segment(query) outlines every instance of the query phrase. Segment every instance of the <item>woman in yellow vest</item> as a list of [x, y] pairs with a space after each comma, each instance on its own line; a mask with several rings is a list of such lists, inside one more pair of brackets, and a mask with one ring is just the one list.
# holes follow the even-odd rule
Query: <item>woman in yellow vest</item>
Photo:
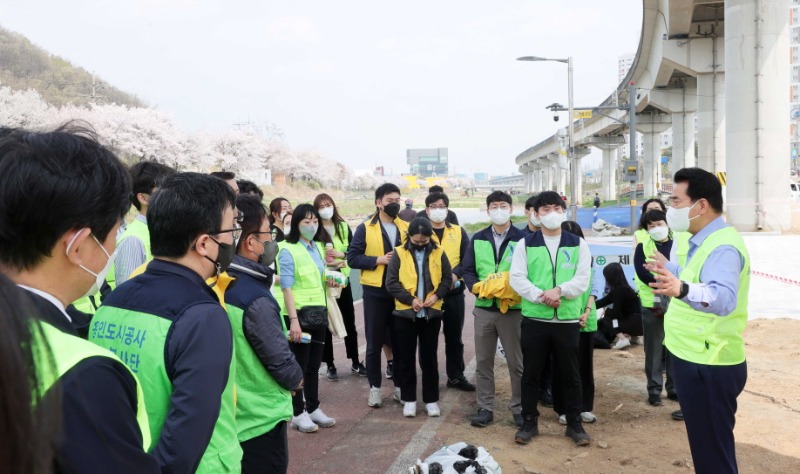
[[[312, 204], [300, 204], [292, 215], [290, 232], [279, 246], [278, 267], [285, 311], [288, 316], [292, 351], [304, 372], [304, 388], [295, 392], [292, 402], [293, 410], [292, 426], [302, 432], [307, 433], [317, 431], [319, 427], [327, 428], [335, 425], [335, 419], [328, 417], [320, 407], [318, 388], [318, 373], [322, 358], [326, 328], [316, 328], [302, 327], [298, 315], [305, 307], [318, 306], [326, 307], [327, 293], [325, 274], [324, 253], [321, 243], [324, 231], [319, 225], [319, 214]], [[310, 335], [310, 341], [302, 341], [301, 331]]]
[[[341, 216], [332, 198], [328, 194], [322, 193], [315, 197], [314, 204], [321, 217], [321, 227], [325, 230], [326, 238], [326, 244], [331, 243], [330, 247], [326, 247], [326, 267], [340, 272], [349, 279], [350, 269], [346, 261], [346, 255], [352, 236], [352, 232], [349, 226]], [[355, 322], [355, 315], [352, 291], [349, 282], [342, 289], [340, 295], [337, 299], [337, 304], [342, 316], [345, 329], [347, 334], [344, 339], [346, 357], [352, 361], [350, 372], [366, 378], [366, 369], [359, 359], [358, 342], [358, 335]], [[338, 376], [334, 362], [332, 334], [327, 330], [322, 360], [327, 364], [327, 376], [330, 381], [338, 381]]]
[[433, 233], [430, 220], [419, 217], [409, 223], [408, 238], [404, 245], [396, 247], [387, 269], [386, 282], [387, 291], [395, 298], [395, 309], [392, 320], [393, 328], [396, 334], [397, 344], [393, 349], [396, 360], [394, 376], [401, 390], [401, 399], [404, 405], [403, 416], [415, 417], [417, 407], [416, 398], [417, 390], [415, 362], [419, 342], [419, 359], [422, 372], [423, 398], [428, 416], [435, 417], [441, 414], [438, 406], [439, 392], [439, 380], [437, 351], [442, 312], [442, 301], [452, 286], [451, 267], [444, 250], [431, 241]]

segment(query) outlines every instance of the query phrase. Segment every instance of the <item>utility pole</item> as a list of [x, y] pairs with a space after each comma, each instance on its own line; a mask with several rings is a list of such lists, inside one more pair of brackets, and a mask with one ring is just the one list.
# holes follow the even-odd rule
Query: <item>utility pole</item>
[[632, 236], [635, 230], [638, 189], [637, 183], [638, 179], [638, 166], [636, 120], [636, 88], [635, 84], [632, 80], [629, 84], [629, 131], [630, 135], [629, 142], [630, 160], [635, 163], [636, 173], [635, 177], [629, 177], [631, 186], [630, 209], [630, 231]]

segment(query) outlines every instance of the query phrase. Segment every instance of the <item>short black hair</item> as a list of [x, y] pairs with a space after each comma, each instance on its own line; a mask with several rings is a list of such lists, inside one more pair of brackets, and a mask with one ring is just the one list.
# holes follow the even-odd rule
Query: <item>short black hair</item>
[[442, 186], [438, 185], [434, 185], [429, 187], [429, 194], [438, 193], [442, 193], [444, 192], [444, 188]]
[[186, 254], [199, 236], [203, 234], [213, 234], [223, 230], [222, 215], [228, 207], [235, 208], [236, 201], [233, 190], [223, 181], [212, 176], [192, 172], [176, 173], [164, 179], [159, 189], [152, 197], [147, 214], [147, 219], [150, 235], [152, 255], [157, 257], [180, 258]]
[[235, 179], [235, 173], [227, 171], [217, 171], [209, 173], [209, 175], [223, 180], [231, 180]]
[[111, 230], [117, 225], [130, 209], [131, 178], [127, 170], [114, 153], [100, 143], [93, 129], [87, 123], [69, 122], [53, 131], [45, 132], [33, 132], [22, 129], [5, 130], [0, 141], [0, 175], [3, 181], [0, 190], [0, 265], [16, 270], [30, 270], [40, 264], [45, 257], [51, 256], [59, 238], [72, 229], [90, 228], [92, 233], [100, 242], [104, 242]]
[[436, 193], [432, 193], [425, 197], [425, 203], [426, 207], [435, 202], [442, 200], [447, 207], [449, 207], [449, 199], [447, 195], [443, 193], [440, 192]]
[[582, 229], [578, 223], [574, 221], [569, 220], [562, 222], [561, 227], [562, 231], [568, 232], [578, 236], [583, 239], [585, 239]]
[[379, 200], [383, 198], [387, 194], [393, 193], [395, 192], [399, 194], [401, 193], [400, 189], [395, 184], [391, 183], [382, 183], [375, 191], [375, 200]]
[[642, 216], [642, 221], [644, 225], [643, 229], [646, 229], [648, 225], [654, 222], [662, 221], [666, 221], [666, 213], [662, 211], [658, 210], [651, 210], [647, 212]]
[[264, 195], [263, 191], [253, 182], [245, 179], [241, 179], [236, 181], [241, 194], [253, 194], [258, 195], [260, 199], [263, 199]]
[[537, 196], [531, 196], [526, 200], [525, 205], [525, 209], [528, 210], [533, 209], [536, 201]]
[[139, 162], [128, 168], [132, 179], [133, 187], [130, 200], [137, 210], [141, 210], [141, 204], [136, 196], [140, 193], [151, 194], [155, 188], [158, 187], [165, 177], [177, 172], [174, 168], [157, 162], [148, 160]]
[[502, 191], [494, 191], [486, 197], [486, 202], [487, 208], [491, 203], [498, 202], [505, 202], [512, 206], [514, 204], [510, 195]]
[[[416, 217], [410, 221], [407, 232], [408, 238], [405, 243], [404, 248], [411, 250], [411, 236], [419, 234], [430, 237], [434, 234], [430, 220], [426, 217]], [[429, 244], [433, 249], [437, 247], [436, 243], [431, 240]]]
[[290, 243], [297, 243], [299, 240], [301, 235], [299, 229], [300, 222], [305, 219], [311, 217], [316, 217], [318, 220], [318, 228], [313, 240], [321, 242], [325, 242], [330, 238], [329, 236], [321, 224], [321, 219], [315, 205], [308, 203], [303, 203], [294, 208], [292, 216], [290, 233], [285, 236], [285, 240]]
[[551, 205], [555, 205], [559, 206], [563, 209], [567, 208], [564, 201], [559, 194], [553, 191], [545, 191], [538, 194], [534, 202], [534, 210], [538, 213], [539, 209], [544, 206]]
[[638, 229], [646, 229], [646, 224], [644, 220], [645, 215], [648, 211], [647, 210], [648, 206], [652, 203], [657, 203], [660, 207], [663, 212], [666, 212], [666, 206], [663, 201], [659, 198], [650, 198], [644, 202], [641, 208], [641, 213], [639, 222]]
[[677, 171], [674, 176], [673, 183], [687, 183], [687, 189], [686, 193], [693, 203], [701, 199], [706, 199], [709, 203], [713, 210], [719, 213], [723, 213], [723, 203], [722, 190], [720, 182], [714, 174], [700, 168], [695, 167], [693, 168], [684, 168]]
[[[251, 234], [259, 232], [262, 225], [267, 215], [267, 211], [262, 202], [257, 196], [249, 194], [244, 194], [240, 193], [236, 199], [236, 207], [238, 211], [242, 213], [242, 220], [240, 224], [242, 229], [242, 233], [237, 245], [237, 251], [240, 250], [242, 243]], [[258, 240], [264, 241], [263, 237]]]

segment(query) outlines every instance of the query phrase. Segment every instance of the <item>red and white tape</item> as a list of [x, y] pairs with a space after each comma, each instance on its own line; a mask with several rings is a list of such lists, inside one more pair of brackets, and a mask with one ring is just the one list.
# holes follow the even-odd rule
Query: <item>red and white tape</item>
[[800, 286], [800, 281], [792, 279], [774, 275], [769, 274], [757, 271], [751, 270], [751, 275], [754, 275], [773, 280], [782, 282], [783, 283], [796, 286]]

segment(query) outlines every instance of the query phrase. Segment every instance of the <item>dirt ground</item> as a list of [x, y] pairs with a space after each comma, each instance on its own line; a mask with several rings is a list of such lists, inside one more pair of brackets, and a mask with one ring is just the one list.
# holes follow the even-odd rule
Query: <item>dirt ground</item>
[[[663, 406], [651, 407], [647, 402], [643, 346], [634, 346], [625, 350], [595, 350], [595, 378], [596, 386], [595, 411], [599, 421], [584, 426], [593, 439], [591, 447], [577, 448], [564, 434], [564, 429], [551, 409], [544, 409], [539, 422], [540, 436], [526, 446], [516, 445], [512, 439], [515, 432], [509, 411], [498, 406], [495, 412], [495, 423], [482, 430], [469, 426], [469, 417], [476, 409], [466, 396], [460, 399], [466, 402], [454, 408], [456, 423], [444, 423], [434, 440], [444, 445], [464, 441], [484, 446], [499, 463], [505, 473], [557, 473], [580, 472], [604, 473], [625, 472], [693, 472], [691, 456], [683, 423], [672, 420], [669, 413], [679, 408], [678, 403], [664, 399]], [[745, 333], [748, 363], [748, 378], [745, 390], [738, 398], [739, 405], [735, 431], [739, 469], [745, 473], [800, 473], [800, 385], [800, 321], [787, 319], [750, 321]], [[507, 401], [510, 396], [506, 365], [498, 363], [496, 367], [497, 402]]]

